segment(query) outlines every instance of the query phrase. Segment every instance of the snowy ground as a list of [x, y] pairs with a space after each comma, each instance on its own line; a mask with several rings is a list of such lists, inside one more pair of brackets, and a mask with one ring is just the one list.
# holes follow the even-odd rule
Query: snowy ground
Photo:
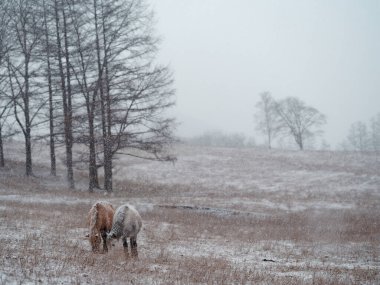
[[[34, 146], [35, 177], [26, 178], [23, 174], [22, 144], [8, 143], [6, 147], [7, 166], [0, 171], [0, 284], [243, 284], [380, 284], [380, 158], [373, 155], [338, 152], [308, 152], [250, 149], [204, 148], [180, 145], [175, 148], [179, 159], [175, 164], [155, 162], [123, 157], [115, 162], [115, 193], [109, 197], [101, 193], [87, 194], [84, 170], [76, 170], [77, 191], [66, 190], [63, 168], [59, 168], [59, 178], [49, 177], [47, 146]], [[96, 200], [107, 200], [116, 206], [128, 202], [135, 205], [143, 217], [144, 225], [138, 239], [139, 260], [125, 262], [120, 241], [107, 254], [92, 254], [87, 239], [86, 214]]]

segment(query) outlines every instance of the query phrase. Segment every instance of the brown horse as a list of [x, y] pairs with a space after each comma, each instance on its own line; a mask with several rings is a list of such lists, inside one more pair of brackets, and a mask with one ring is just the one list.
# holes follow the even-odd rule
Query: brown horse
[[103, 251], [106, 252], [108, 251], [107, 242], [107, 233], [111, 230], [112, 226], [113, 216], [115, 211], [112, 205], [108, 202], [103, 201], [99, 201], [94, 204], [91, 208], [88, 215], [88, 221], [90, 233], [89, 234], [89, 239], [93, 252], [98, 252], [100, 245], [102, 238], [103, 240]]

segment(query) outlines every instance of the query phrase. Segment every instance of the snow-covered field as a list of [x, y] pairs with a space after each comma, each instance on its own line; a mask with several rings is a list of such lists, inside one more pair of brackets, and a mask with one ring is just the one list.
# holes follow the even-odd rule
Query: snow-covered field
[[[64, 169], [59, 166], [59, 177], [49, 177], [48, 147], [35, 145], [35, 177], [25, 178], [21, 144], [9, 142], [6, 146], [6, 167], [0, 171], [0, 284], [343, 284], [380, 284], [380, 157], [370, 154], [335, 152], [309, 152], [251, 149], [206, 148], [178, 145], [175, 150], [179, 159], [175, 164], [154, 162], [124, 156], [115, 162], [115, 190], [113, 195], [106, 196], [101, 192], [88, 194], [86, 190], [86, 174], [84, 170], [76, 170], [77, 188], [74, 192], [67, 189], [64, 180]], [[135, 205], [143, 217], [144, 225], [138, 238], [139, 260], [125, 261], [121, 242], [115, 244], [108, 254], [92, 254], [88, 240], [83, 237], [87, 234], [86, 217], [92, 204], [98, 200], [109, 200], [115, 207], [127, 202]]]

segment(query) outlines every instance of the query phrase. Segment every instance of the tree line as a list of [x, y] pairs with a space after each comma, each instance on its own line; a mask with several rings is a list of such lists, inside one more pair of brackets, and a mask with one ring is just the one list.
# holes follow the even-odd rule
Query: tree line
[[243, 133], [226, 133], [216, 130], [214, 131], [207, 131], [200, 135], [195, 136], [188, 138], [184, 138], [181, 140], [188, 144], [197, 146], [214, 147], [240, 148], [248, 147], [252, 147], [257, 146], [253, 137], [247, 138]]
[[373, 151], [380, 154], [380, 113], [377, 114], [370, 119], [369, 123], [364, 123], [366, 122], [359, 121], [352, 123], [348, 131], [347, 137], [342, 143], [342, 148], [346, 150], [357, 151], [362, 152], [369, 151]]
[[[264, 135], [266, 139], [267, 148], [272, 148], [273, 141], [279, 137], [288, 136], [292, 138], [300, 150], [304, 149], [306, 141], [314, 138], [323, 133], [321, 128], [326, 122], [326, 117], [315, 108], [307, 105], [302, 101], [295, 97], [290, 97], [280, 100], [275, 100], [269, 92], [264, 92], [260, 94], [260, 99], [256, 105], [255, 119], [256, 125], [256, 129]], [[345, 140], [341, 143], [340, 148], [344, 150], [357, 151], [363, 152], [368, 151], [380, 152], [380, 112], [377, 115], [373, 116], [368, 124], [361, 121], [356, 122], [351, 124], [348, 134]]]
[[[169, 68], [156, 62], [159, 40], [154, 34], [152, 19], [153, 13], [144, 1], [138, 0], [17, 0], [0, 2], [0, 165], [4, 166], [3, 140], [16, 134], [21, 135], [25, 142], [25, 160], [26, 176], [33, 175], [32, 139], [44, 139], [49, 142], [50, 154], [50, 173], [56, 176], [56, 147], [64, 146], [65, 152], [65, 161], [67, 181], [70, 188], [75, 188], [74, 173], [75, 164], [84, 162], [88, 165], [89, 181], [89, 192], [99, 187], [98, 172], [99, 168], [104, 168], [104, 190], [112, 191], [112, 170], [115, 157], [122, 154], [160, 160], [172, 160], [176, 158], [164, 153], [165, 147], [174, 141], [173, 131], [175, 123], [173, 118], [168, 117], [165, 111], [174, 105], [173, 77]], [[73, 150], [74, 145], [86, 147], [85, 155], [79, 157], [74, 155]]]

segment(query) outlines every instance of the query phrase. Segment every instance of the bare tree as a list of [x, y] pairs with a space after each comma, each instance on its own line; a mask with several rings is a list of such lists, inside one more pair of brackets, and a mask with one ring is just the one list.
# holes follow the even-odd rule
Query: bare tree
[[353, 150], [362, 152], [368, 150], [369, 144], [369, 135], [368, 133], [366, 124], [360, 121], [351, 124], [347, 138], [347, 140]]
[[[164, 150], [165, 146], [169, 145], [175, 141], [173, 134], [174, 126], [174, 120], [165, 116], [165, 110], [174, 104], [172, 97], [174, 91], [171, 87], [172, 83], [171, 73], [164, 67], [159, 67], [149, 72], [145, 71], [145, 75], [133, 84], [130, 82], [127, 87], [121, 82], [119, 82], [120, 86], [130, 91], [126, 94], [118, 94], [118, 97], [113, 99], [112, 118], [112, 125], [116, 130], [112, 137], [113, 154], [120, 153], [127, 154], [149, 159], [155, 159], [163, 161], [172, 161], [174, 157], [165, 154]], [[142, 151], [139, 155], [124, 151], [125, 147], [130, 150], [134, 149]]]
[[67, 102], [67, 109], [65, 115], [65, 121], [67, 121], [67, 126], [65, 126], [65, 133], [67, 148], [67, 158], [66, 162], [68, 170], [68, 175], [70, 187], [74, 188], [73, 160], [72, 150], [74, 141], [73, 140], [73, 110], [72, 97], [73, 97], [71, 85], [70, 56], [69, 48], [68, 31], [68, 26], [65, 6], [67, 6], [65, 0], [61, 0], [62, 10], [63, 27], [64, 45], [64, 56], [66, 68], [66, 80], [67, 92], [66, 96]]
[[[101, 124], [102, 132], [102, 140], [104, 156], [103, 162], [105, 182], [104, 183], [104, 188], [108, 191], [112, 191], [112, 160], [107, 158], [111, 157], [110, 156], [110, 145], [109, 143], [110, 139], [109, 134], [110, 136], [110, 123], [106, 114], [106, 104], [109, 105], [109, 96], [106, 96], [105, 92], [109, 94], [106, 90], [106, 86], [109, 86], [109, 79], [107, 78], [108, 74], [105, 74], [106, 69], [108, 70], [108, 55], [107, 51], [106, 42], [107, 38], [104, 24], [106, 15], [107, 16], [114, 16], [110, 13], [106, 13], [109, 15], [104, 14], [104, 8], [103, 1], [100, 1], [100, 8], [97, 0], [93, 0], [94, 16], [94, 20], [95, 42], [97, 58], [98, 78], [98, 84], [100, 99]], [[103, 48], [101, 51], [101, 46], [100, 33], [102, 28], [103, 30]], [[102, 19], [103, 26], [99, 22], [99, 15]], [[102, 60], [101, 52], [103, 52], [103, 58]]]
[[377, 152], [380, 152], [380, 113], [379, 113], [371, 119], [371, 139], [372, 149]]
[[44, 44], [42, 44], [42, 53], [46, 59], [46, 76], [48, 88], [48, 98], [49, 104], [48, 108], [49, 130], [49, 137], [50, 159], [50, 171], [51, 175], [56, 176], [56, 166], [55, 133], [54, 124], [55, 120], [54, 113], [53, 87], [53, 78], [52, 57], [52, 44], [50, 40], [50, 27], [48, 23], [50, 24], [49, 17], [49, 10], [45, 0], [42, 3], [43, 7], [43, 20], [44, 24], [43, 28], [44, 32], [45, 40]]
[[37, 1], [16, 0], [11, 4], [8, 10], [11, 17], [10, 26], [10, 31], [13, 37], [12, 41], [13, 45], [9, 53], [7, 65], [10, 87], [15, 119], [23, 134], [25, 141], [26, 163], [26, 176], [32, 175], [32, 138], [31, 133], [33, 127], [37, 122], [40, 111], [46, 103], [46, 101], [39, 91], [39, 71], [40, 63], [36, 57], [36, 50], [41, 38], [41, 29], [42, 25], [41, 16], [41, 11]]
[[126, 0], [113, 1], [93, 0], [94, 45], [96, 49], [97, 80], [95, 87], [98, 103], [95, 112], [95, 122], [98, 123], [100, 138], [95, 141], [102, 142], [101, 149], [103, 155], [102, 164], [104, 168], [105, 181], [104, 188], [108, 191], [112, 191], [112, 161], [115, 155], [125, 148], [136, 148], [149, 155], [143, 156], [150, 159], [169, 160], [174, 159], [167, 155], [162, 155], [164, 146], [173, 141], [173, 120], [164, 115], [165, 110], [174, 104], [172, 97], [174, 93], [172, 87], [172, 76], [167, 67], [154, 65], [155, 55], [157, 48], [158, 40], [152, 33], [152, 15], [144, 1]]
[[255, 115], [256, 123], [256, 129], [258, 130], [266, 136], [268, 148], [271, 149], [272, 145], [272, 141], [276, 136], [279, 132], [281, 128], [281, 124], [280, 119], [276, 110], [276, 102], [272, 97], [269, 92], [264, 92], [260, 94], [260, 101], [255, 105], [258, 111]]
[[3, 143], [6, 138], [11, 137], [16, 134], [18, 133], [13, 127], [13, 125], [14, 121], [10, 119], [12, 119], [13, 112], [12, 111], [13, 102], [9, 98], [7, 93], [6, 91], [8, 90], [3, 90], [4, 86], [0, 83], [0, 167], [4, 167], [5, 166], [5, 162], [4, 149]]
[[[3, 130], [11, 111], [11, 101], [7, 101], [3, 100], [3, 96], [2, 98], [0, 94], [0, 167], [4, 167], [5, 165], [4, 150], [3, 146], [4, 130]], [[6, 104], [1, 104], [4, 102]]]
[[6, 72], [4, 66], [9, 50], [11, 46], [10, 39], [10, 35], [8, 30], [10, 29], [10, 21], [11, 21], [8, 4], [9, 3], [1, 1], [3, 2], [0, 2], [0, 60], [1, 76], [0, 78], [1, 82], [4, 82], [4, 78], [6, 78]]
[[[25, 136], [27, 157], [26, 162], [28, 175], [32, 173], [31, 152], [31, 130], [34, 125], [45, 124], [38, 132], [45, 132], [42, 136], [46, 136], [49, 129], [51, 168], [51, 174], [56, 175], [55, 142], [64, 142], [66, 153], [67, 178], [70, 187], [74, 188], [73, 166], [82, 158], [73, 158], [73, 143], [82, 143], [88, 146], [88, 157], [85, 162], [89, 165], [89, 190], [99, 187], [97, 171], [98, 167], [104, 167], [105, 182], [104, 187], [107, 191], [112, 191], [112, 178], [113, 158], [122, 153], [156, 160], [171, 160], [175, 158], [165, 153], [165, 147], [174, 141], [174, 120], [167, 116], [166, 110], [174, 104], [172, 82], [172, 75], [168, 67], [157, 65], [155, 57], [158, 47], [159, 39], [153, 35], [152, 14], [148, 5], [143, 0], [56, 0], [52, 1], [38, 0], [19, 0], [11, 2], [12, 9], [8, 9], [12, 19], [11, 24], [14, 46], [7, 57], [5, 78], [9, 88], [4, 91], [10, 99], [14, 118]], [[61, 94], [58, 110], [55, 100]], [[48, 113], [48, 120], [39, 115]]]
[[[112, 178], [113, 158], [118, 151], [127, 147], [134, 147], [152, 154], [149, 159], [168, 159], [160, 155], [164, 145], [173, 140], [172, 128], [173, 120], [166, 118], [163, 114], [165, 109], [173, 105], [172, 75], [167, 67], [153, 65], [157, 48], [158, 40], [152, 33], [151, 13], [144, 1], [126, 0], [109, 1], [97, 0], [83, 1], [67, 0], [68, 12], [72, 29], [70, 38], [72, 42], [71, 57], [71, 69], [76, 83], [73, 89], [82, 94], [84, 101], [83, 108], [84, 112], [77, 112], [74, 117], [78, 135], [76, 141], [87, 145], [89, 153], [89, 192], [98, 187], [97, 168], [100, 166], [104, 167], [104, 188], [108, 191], [112, 191]], [[85, 132], [80, 132], [84, 120], [87, 120]]]
[[293, 137], [300, 150], [304, 150], [304, 144], [306, 139], [315, 136], [321, 132], [320, 127], [326, 123], [326, 117], [322, 114], [316, 109], [312, 107], [308, 106], [303, 102], [297, 98], [293, 97], [288, 97], [276, 103], [276, 111], [281, 119], [283, 125], [282, 128], [285, 132]]
[[77, 126], [77, 131], [80, 135], [77, 136], [76, 141], [88, 146], [88, 157], [87, 161], [89, 169], [89, 191], [92, 192], [95, 188], [99, 188], [98, 175], [97, 171], [98, 167], [96, 148], [97, 139], [96, 130], [95, 113], [99, 100], [98, 96], [100, 83], [96, 59], [96, 52], [94, 55], [95, 37], [94, 38], [93, 13], [88, 12], [93, 10], [93, 6], [90, 1], [67, 1], [69, 10], [69, 15], [72, 25], [72, 30], [73, 48], [71, 66], [72, 72], [76, 82], [74, 89], [82, 95], [84, 100], [82, 111], [75, 115], [75, 121], [80, 123]]
[[10, 18], [7, 12], [7, 7], [5, 2], [0, 2], [0, 167], [4, 167], [5, 165], [3, 145], [3, 129], [9, 114], [11, 110], [11, 103], [12, 103], [6, 93], [7, 84], [6, 67], [5, 63], [7, 55], [9, 49], [9, 45], [8, 40], [9, 36], [7, 31], [9, 27]]
[[[65, 73], [69, 68], [69, 55], [67, 49], [67, 42], [66, 17], [64, 13], [64, 2], [59, 2], [58, 0], [54, 0], [54, 4], [55, 26], [56, 30], [57, 54], [56, 54], [58, 62], [62, 96], [63, 116], [64, 134], [66, 153], [66, 158], [67, 178], [69, 187], [73, 189], [75, 187], [73, 169], [72, 147], [73, 147], [71, 101], [71, 85], [69, 72]], [[65, 35], [63, 41], [61, 34]], [[67, 65], [65, 70], [64, 62]], [[61, 22], [63, 17], [63, 23]]]

